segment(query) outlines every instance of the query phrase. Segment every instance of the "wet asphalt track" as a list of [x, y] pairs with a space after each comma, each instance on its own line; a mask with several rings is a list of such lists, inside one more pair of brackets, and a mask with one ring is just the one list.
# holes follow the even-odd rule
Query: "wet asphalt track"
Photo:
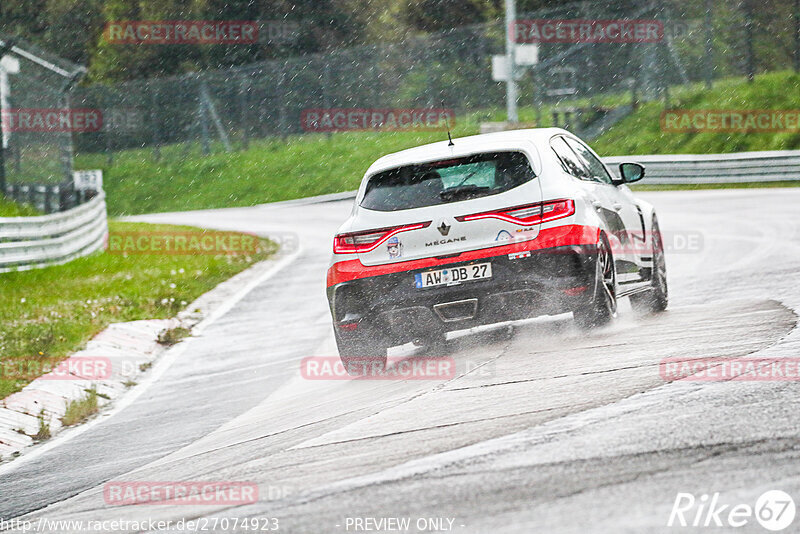
[[[300, 378], [299, 363], [304, 356], [336, 355], [324, 294], [324, 277], [332, 233], [349, 210], [349, 201], [281, 205], [145, 216], [143, 220], [262, 232], [297, 232], [302, 247], [294, 262], [258, 287], [196, 339], [135, 403], [65, 443], [9, 471], [0, 471], [0, 518], [92, 519], [279, 518], [281, 532], [353, 532], [355, 519], [410, 518], [409, 532], [417, 532], [417, 521], [459, 532], [689, 532], [665, 526], [677, 492], [720, 494], [721, 502], [751, 504], [767, 489], [786, 490], [800, 505], [800, 384], [794, 382], [663, 383], [657, 363], [665, 357], [732, 357], [756, 353], [777, 357], [800, 356], [800, 334], [795, 329], [800, 299], [800, 188], [642, 193], [656, 207], [667, 244], [671, 305], [666, 314], [640, 319], [623, 303], [618, 322], [589, 336], [573, 328], [568, 315], [518, 324], [512, 335], [488, 331], [456, 337], [447, 347], [460, 372], [448, 381], [311, 381]], [[179, 506], [107, 506], [101, 488], [108, 480], [233, 480], [259, 483], [261, 501], [237, 507]], [[767, 532], [753, 518], [737, 532]], [[800, 531], [800, 516], [788, 531]]]

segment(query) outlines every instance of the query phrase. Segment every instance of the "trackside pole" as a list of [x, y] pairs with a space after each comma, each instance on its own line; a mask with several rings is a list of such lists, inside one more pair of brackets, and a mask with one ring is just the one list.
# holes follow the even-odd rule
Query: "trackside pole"
[[506, 0], [505, 4], [506, 8], [505, 28], [506, 32], [506, 43], [507, 79], [506, 83], [507, 87], [507, 121], [510, 123], [518, 123], [517, 101], [518, 94], [516, 82], [514, 78], [515, 70], [515, 59], [514, 55], [515, 45], [514, 41], [513, 28], [515, 24], [516, 15], [515, 0]]

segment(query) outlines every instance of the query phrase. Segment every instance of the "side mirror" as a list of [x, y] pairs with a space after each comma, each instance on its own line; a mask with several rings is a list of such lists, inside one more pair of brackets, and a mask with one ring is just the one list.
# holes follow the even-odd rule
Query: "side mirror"
[[631, 162], [627, 162], [619, 165], [620, 174], [622, 179], [620, 183], [632, 183], [641, 180], [645, 175], [645, 168], [640, 164]]

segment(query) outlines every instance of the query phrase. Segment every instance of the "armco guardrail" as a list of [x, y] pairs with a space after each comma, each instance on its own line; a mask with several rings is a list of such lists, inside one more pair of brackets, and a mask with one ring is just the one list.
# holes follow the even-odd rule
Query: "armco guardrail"
[[602, 158], [611, 169], [618, 175], [618, 164], [625, 161], [637, 161], [646, 167], [646, 173], [642, 183], [659, 184], [696, 184], [789, 181], [800, 180], [800, 150], [786, 151], [746, 152], [724, 154], [698, 155], [661, 155], [621, 156]]
[[86, 203], [67, 211], [43, 216], [27, 217], [0, 218], [0, 272], [38, 268], [46, 265], [64, 263], [78, 257], [87, 255], [103, 247], [107, 233], [107, 220], [105, 194], [101, 192]]

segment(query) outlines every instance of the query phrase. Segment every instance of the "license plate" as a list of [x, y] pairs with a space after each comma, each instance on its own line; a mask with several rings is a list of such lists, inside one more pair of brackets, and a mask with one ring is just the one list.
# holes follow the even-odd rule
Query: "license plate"
[[415, 274], [415, 284], [417, 288], [424, 288], [443, 285], [457, 285], [464, 282], [492, 278], [491, 262], [478, 264], [450, 268], [424, 272]]

